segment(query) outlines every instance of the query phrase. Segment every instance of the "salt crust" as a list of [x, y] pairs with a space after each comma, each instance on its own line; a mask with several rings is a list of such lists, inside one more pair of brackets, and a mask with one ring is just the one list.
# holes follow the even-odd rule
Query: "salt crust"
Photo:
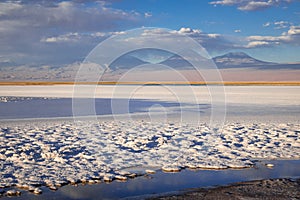
[[[151, 123], [140, 120], [132, 122], [126, 121], [111, 121], [97, 122], [85, 121], [80, 123], [70, 122], [52, 122], [18, 123], [13, 124], [2, 123], [0, 131], [0, 189], [1, 195], [19, 195], [20, 191], [8, 190], [12, 187], [30, 191], [36, 194], [42, 194], [41, 186], [46, 186], [53, 190], [67, 184], [87, 183], [91, 184], [104, 181], [109, 182], [114, 180], [125, 181], [129, 178], [148, 173], [155, 173], [155, 170], [160, 169], [166, 172], [177, 172], [185, 168], [198, 168], [220, 170], [220, 169], [253, 167], [255, 159], [300, 159], [300, 142], [299, 138], [300, 124], [277, 124], [261, 123], [251, 124], [229, 123], [219, 130], [213, 129], [204, 123], [198, 125], [171, 123]], [[135, 167], [144, 167], [144, 172], [128, 170]]]

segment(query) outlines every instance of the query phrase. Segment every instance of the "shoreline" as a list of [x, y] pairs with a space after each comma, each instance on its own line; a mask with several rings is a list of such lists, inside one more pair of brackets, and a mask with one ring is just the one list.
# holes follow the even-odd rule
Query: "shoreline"
[[[259, 160], [256, 167], [244, 169], [232, 169], [220, 170], [186, 169], [176, 173], [164, 172], [160, 169], [154, 173], [149, 173], [132, 178], [130, 178], [125, 181], [117, 180], [110, 182], [101, 181], [92, 184], [88, 182], [82, 183], [63, 185], [54, 191], [44, 186], [41, 188], [42, 194], [37, 195], [33, 193], [17, 187], [0, 189], [0, 199], [12, 199], [16, 198], [20, 200], [31, 199], [58, 199], [71, 200], [76, 199], [78, 200], [89, 199], [148, 199], [152, 200], [159, 199], [165, 200], [170, 199], [240, 199], [243, 197], [258, 199], [274, 199], [274, 195], [283, 199], [295, 199], [299, 198], [300, 192], [300, 175], [298, 169], [300, 165], [300, 160]], [[4, 191], [13, 190], [21, 192], [19, 196], [9, 196]], [[274, 167], [267, 167], [266, 163], [273, 163]], [[290, 196], [279, 196], [281, 192]]]
[[172, 86], [181, 85], [179, 86], [186, 85], [196, 85], [203, 86], [208, 85], [241, 86], [300, 86], [300, 82], [298, 81], [234, 81], [212, 82], [196, 81], [190, 82], [113, 82], [115, 81], [109, 82], [65, 82], [55, 81], [51, 82], [43, 81], [39, 81], [35, 82], [27, 81], [13, 82], [15, 81], [9, 82], [10, 81], [6, 82], [0, 82], [0, 86], [32, 86], [37, 85], [35, 86], [64, 85], [147, 85], [151, 86], [168, 85], [174, 85]]

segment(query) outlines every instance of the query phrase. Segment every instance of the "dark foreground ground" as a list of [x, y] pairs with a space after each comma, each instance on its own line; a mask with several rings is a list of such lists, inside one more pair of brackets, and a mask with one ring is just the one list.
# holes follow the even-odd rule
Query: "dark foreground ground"
[[149, 199], [153, 200], [156, 199], [164, 200], [181, 199], [188, 199], [192, 200], [196, 199], [211, 200], [254, 200], [258, 199], [271, 200], [285, 200], [289, 199], [292, 200], [296, 200], [300, 199], [300, 179], [271, 179], [267, 180], [244, 182], [238, 183], [227, 186], [205, 189], [196, 189], [185, 192], [181, 194], [165, 196], [154, 197]]

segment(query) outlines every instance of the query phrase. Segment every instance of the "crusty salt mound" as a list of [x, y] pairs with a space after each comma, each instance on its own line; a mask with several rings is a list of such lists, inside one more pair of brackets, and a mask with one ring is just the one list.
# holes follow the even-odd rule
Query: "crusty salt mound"
[[[14, 186], [39, 194], [43, 191], [38, 187], [45, 185], [54, 190], [65, 184], [75, 184], [81, 182], [93, 183], [97, 182], [118, 180], [123, 181], [141, 174], [130, 169], [134, 167], [141, 167], [145, 169], [144, 173], [153, 173], [158, 169], [168, 172], [177, 172], [185, 168], [224, 169], [231, 168], [244, 168], [253, 166], [255, 159], [300, 159], [300, 142], [299, 138], [300, 124], [244, 124], [234, 123], [226, 124], [222, 130], [212, 129], [204, 123], [199, 125], [170, 123], [151, 123], [142, 121], [108, 121], [97, 123], [83, 120], [80, 124], [71, 122], [30, 122], [2, 123], [0, 131], [0, 190]], [[11, 190], [4, 189], [11, 194]]]

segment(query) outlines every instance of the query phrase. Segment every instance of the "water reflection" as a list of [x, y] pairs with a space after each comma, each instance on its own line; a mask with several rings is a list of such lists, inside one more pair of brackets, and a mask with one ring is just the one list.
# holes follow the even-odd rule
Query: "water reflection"
[[[289, 160], [279, 161], [274, 160], [270, 161], [261, 161], [257, 162], [257, 166], [255, 168], [235, 170], [221, 170], [217, 171], [213, 170], [184, 170], [179, 173], [164, 173], [160, 171], [152, 175], [143, 176], [128, 180], [127, 182], [119, 182], [115, 181], [111, 183], [102, 183], [93, 185], [65, 186], [54, 192], [51, 191], [46, 188], [43, 188], [44, 192], [41, 196], [37, 196], [27, 193], [22, 194], [22, 196], [17, 199], [77, 199], [83, 200], [86, 199], [106, 199], [135, 198], [140, 199], [149, 195], [172, 192], [181, 191], [192, 188], [217, 186], [218, 185], [224, 185], [237, 182], [244, 181], [258, 180], [260, 179], [300, 177], [300, 160]], [[267, 163], [274, 163], [274, 168], [268, 168], [264, 165]]]
[[[72, 99], [70, 98], [42, 99], [44, 98], [30, 98], [30, 100], [18, 101], [4, 102], [0, 102], [0, 119], [13, 119], [36, 118], [43, 118], [66, 117], [73, 117], [72, 104]], [[180, 111], [180, 109], [186, 109], [186, 111], [192, 110], [196, 112], [202, 113], [210, 110], [210, 105], [206, 104], [193, 105], [193, 104], [175, 102], [141, 99], [121, 99], [100, 98], [96, 98], [95, 101], [95, 114], [100, 115], [120, 114], [133, 113], [140, 113], [149, 112], [149, 109], [153, 107], [153, 105], [159, 105], [163, 108], [167, 109], [168, 113], [172, 113]], [[127, 104], [127, 102], [129, 107], [121, 108], [115, 107], [119, 105], [121, 106]], [[112, 101], [114, 104], [114, 110], [112, 110]], [[159, 112], [162, 110], [153, 110]], [[83, 103], [86, 99], [82, 99]]]

